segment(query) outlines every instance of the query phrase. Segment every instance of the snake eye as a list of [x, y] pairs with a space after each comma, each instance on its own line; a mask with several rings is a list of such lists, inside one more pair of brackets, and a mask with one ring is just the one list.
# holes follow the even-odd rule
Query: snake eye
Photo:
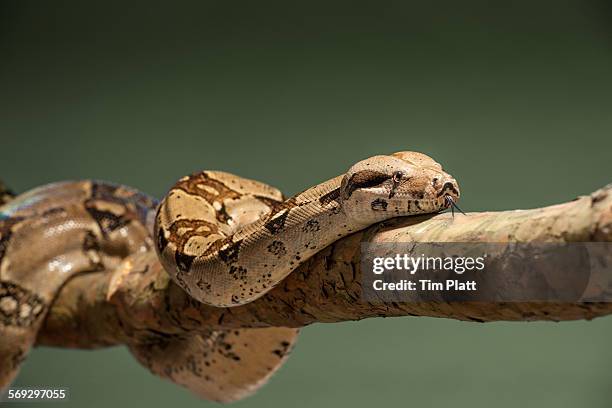
[[433, 187], [435, 187], [436, 186], [438, 182], [438, 178], [433, 178], [432, 183]]
[[397, 171], [393, 173], [393, 182], [397, 183], [402, 179], [403, 175], [404, 174], [400, 171]]

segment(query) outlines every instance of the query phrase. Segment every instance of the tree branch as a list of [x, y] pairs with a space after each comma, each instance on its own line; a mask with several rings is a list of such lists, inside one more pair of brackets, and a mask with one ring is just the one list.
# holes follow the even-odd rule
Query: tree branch
[[128, 259], [116, 270], [76, 276], [65, 285], [51, 309], [38, 339], [38, 344], [65, 347], [91, 348], [126, 343], [155, 332], [170, 334], [206, 332], [212, 328], [282, 327], [300, 327], [318, 322], [337, 322], [375, 317], [426, 316], [485, 322], [489, 321], [560, 320], [590, 319], [612, 313], [612, 303], [513, 303], [443, 302], [376, 304], [364, 302], [361, 297], [360, 242], [612, 242], [612, 184], [591, 194], [563, 204], [530, 210], [472, 213], [451, 218], [450, 214], [404, 218], [373, 227], [340, 240], [327, 247], [298, 268], [277, 287], [261, 298], [247, 305], [231, 308], [215, 308], [196, 302], [170, 280], [153, 255], [141, 254]]

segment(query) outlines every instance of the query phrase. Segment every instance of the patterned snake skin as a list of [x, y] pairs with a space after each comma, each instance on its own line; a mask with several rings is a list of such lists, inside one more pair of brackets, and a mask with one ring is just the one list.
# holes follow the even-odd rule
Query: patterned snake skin
[[[216, 171], [200, 172], [179, 180], [161, 202], [130, 188], [98, 181], [62, 182], [41, 187], [15, 197], [0, 183], [0, 390], [9, 386], [16, 375], [21, 363], [34, 343], [47, 311], [63, 285], [74, 275], [99, 271], [112, 271], [127, 262], [132, 270], [163, 267], [173, 280], [197, 301], [220, 307], [230, 307], [250, 302], [264, 295], [312, 255], [342, 237], [389, 218], [441, 211], [459, 199], [459, 189], [455, 180], [428, 156], [413, 152], [400, 152], [387, 156], [375, 156], [357, 163], [344, 174], [310, 188], [286, 200], [278, 190], [263, 183]], [[127, 345], [138, 360], [157, 375], [183, 385], [203, 398], [226, 402], [240, 399], [258, 389], [284, 362], [297, 338], [298, 329], [280, 328], [217, 330], [189, 336], [156, 336], [135, 340]]]

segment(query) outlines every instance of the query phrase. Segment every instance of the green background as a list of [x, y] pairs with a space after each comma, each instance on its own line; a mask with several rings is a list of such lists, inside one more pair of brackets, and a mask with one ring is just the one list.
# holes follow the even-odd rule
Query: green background
[[[468, 211], [526, 208], [561, 202], [592, 191], [611, 181], [612, 111], [612, 8], [603, 1], [431, 2], [252, 2], [142, 3], [0, 2], [0, 177], [18, 191], [61, 179], [96, 178], [127, 184], [159, 196], [179, 177], [199, 169], [222, 169], [270, 183], [290, 194], [344, 171], [351, 163], [367, 156], [401, 150], [421, 150], [443, 163], [462, 185], [462, 207]], [[477, 324], [426, 318], [401, 318], [307, 327], [287, 365], [258, 393], [235, 407], [390, 406], [517, 407], [607, 407], [612, 403], [611, 347], [612, 322], [608, 317], [590, 322]], [[122, 348], [90, 352], [41, 348], [33, 351], [15, 385], [70, 387], [73, 399], [65, 407], [197, 407], [214, 405], [199, 400], [181, 388], [150, 375]]]

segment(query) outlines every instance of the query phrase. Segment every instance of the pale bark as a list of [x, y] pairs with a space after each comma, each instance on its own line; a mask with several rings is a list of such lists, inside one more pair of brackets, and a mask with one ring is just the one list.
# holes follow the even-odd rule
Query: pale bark
[[590, 242], [612, 242], [612, 184], [591, 194], [564, 204], [529, 210], [471, 213], [465, 216], [445, 214], [407, 218], [376, 226], [342, 239], [324, 249], [297, 269], [277, 287], [261, 298], [247, 305], [231, 308], [215, 308], [198, 303], [172, 283], [156, 261], [151, 260], [149, 269], [143, 273], [132, 273], [119, 280], [113, 271], [77, 276], [67, 283], [54, 303], [38, 339], [38, 344], [65, 347], [91, 348], [124, 343], [151, 332], [167, 333], [196, 332], [217, 328], [267, 327], [274, 326], [300, 327], [319, 322], [337, 322], [375, 317], [420, 316], [440, 317], [481, 322], [493, 321], [560, 320], [590, 319], [612, 313], [612, 303], [513, 303], [443, 302], [376, 304], [364, 302], [361, 297], [360, 242], [367, 242]]

